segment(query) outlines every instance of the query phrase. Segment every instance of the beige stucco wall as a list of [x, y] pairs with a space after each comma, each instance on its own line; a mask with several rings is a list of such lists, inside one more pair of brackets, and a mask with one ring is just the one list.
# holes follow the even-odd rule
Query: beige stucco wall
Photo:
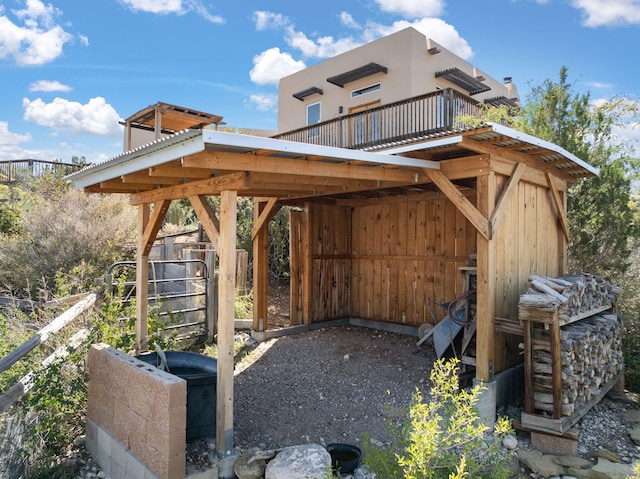
[[[285, 132], [306, 126], [306, 113], [308, 105], [321, 101], [321, 121], [326, 121], [339, 116], [340, 106], [344, 115], [348, 114], [351, 108], [379, 101], [382, 105], [434, 91], [438, 88], [453, 88], [467, 95], [467, 92], [441, 78], [435, 78], [435, 72], [456, 66], [471, 76], [484, 75], [484, 83], [491, 87], [490, 91], [472, 96], [477, 100], [499, 96], [517, 98], [517, 91], [514, 84], [506, 85], [492, 78], [413, 28], [408, 28], [339, 55], [281, 79], [279, 84], [278, 131]], [[388, 73], [379, 73], [347, 84], [342, 88], [327, 82], [326, 78], [355, 69], [371, 62], [377, 63], [388, 68]], [[314, 86], [322, 89], [324, 94], [313, 94], [301, 101], [293, 97], [293, 94]], [[351, 98], [351, 92], [381, 82], [381, 90]], [[427, 49], [438, 46], [440, 53], [429, 55]]]

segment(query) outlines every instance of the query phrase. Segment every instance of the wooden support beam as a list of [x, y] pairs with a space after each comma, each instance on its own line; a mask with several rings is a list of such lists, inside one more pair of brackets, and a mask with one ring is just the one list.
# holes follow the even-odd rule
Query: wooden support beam
[[147, 351], [148, 347], [148, 254], [144, 254], [146, 246], [144, 238], [146, 229], [149, 222], [149, 215], [150, 209], [149, 204], [142, 204], [138, 206], [138, 241], [136, 255], [136, 353]]
[[239, 172], [216, 177], [193, 181], [181, 184], [130, 195], [130, 203], [134, 205], [145, 203], [152, 203], [160, 200], [169, 199], [178, 199], [190, 196], [207, 195], [218, 195], [223, 190], [227, 189], [238, 190], [242, 190], [250, 186], [247, 173]]
[[253, 246], [253, 295], [254, 299], [253, 312], [253, 329], [256, 331], [268, 330], [268, 226], [269, 213], [275, 204], [272, 200], [276, 200], [276, 198], [256, 198], [254, 201], [254, 224], [252, 236]]
[[429, 177], [449, 200], [453, 202], [458, 209], [471, 223], [478, 231], [483, 236], [487, 239], [491, 238], [491, 233], [487, 217], [478, 210], [440, 170], [424, 170]]
[[311, 278], [313, 263], [311, 252], [312, 239], [311, 236], [311, 211], [312, 204], [308, 201], [304, 206], [304, 216], [301, 226], [302, 230], [301, 237], [301, 246], [300, 255], [301, 259], [300, 266], [300, 273], [302, 277], [302, 320], [303, 324], [311, 324], [312, 316], [312, 304], [311, 297], [312, 293], [311, 288], [312, 282]]
[[396, 182], [409, 184], [426, 182], [425, 174], [418, 170], [411, 170], [392, 167], [383, 167], [361, 166], [354, 164], [319, 161], [311, 161], [304, 159], [291, 159], [247, 154], [229, 153], [208, 151], [195, 156], [185, 157], [182, 162], [183, 166], [197, 168], [209, 168], [213, 170], [225, 170], [270, 173], [309, 176], [309, 175], [367, 180]]
[[546, 172], [546, 175], [548, 186], [551, 192], [552, 198], [565, 239], [568, 242], [570, 238], [569, 228], [564, 201], [561, 199], [560, 194], [554, 180], [554, 177], [550, 174]]
[[148, 175], [145, 171], [139, 173], [123, 175], [120, 178], [123, 184], [135, 184], [158, 185], [174, 185], [179, 184], [183, 181], [179, 178], [173, 177], [166, 177], [156, 176], [152, 177]]
[[218, 451], [225, 453], [233, 449], [233, 416], [234, 394], [233, 382], [234, 362], [234, 312], [235, 294], [236, 232], [237, 202], [237, 192], [232, 190], [221, 191], [220, 225], [219, 278], [218, 322], [217, 403], [216, 443]]
[[300, 300], [301, 284], [301, 266], [302, 262], [301, 253], [301, 246], [303, 230], [302, 223], [304, 220], [304, 212], [291, 209], [289, 211], [289, 233], [290, 255], [290, 323], [292, 326], [301, 324], [301, 304]]
[[[496, 343], [493, 318], [495, 314], [496, 279], [495, 275], [496, 247], [495, 242], [483, 235], [478, 233], [477, 238], [478, 267], [477, 286], [477, 308], [476, 319], [477, 323], [476, 342], [476, 379], [483, 382], [492, 381], [495, 371]], [[486, 176], [479, 177], [477, 182], [478, 206], [478, 211], [489, 218], [493, 212], [497, 188], [495, 175], [493, 172]]]
[[491, 155], [492, 160], [495, 159], [509, 161], [515, 161], [526, 164], [536, 170], [542, 170], [546, 172], [550, 172], [560, 174], [561, 172], [553, 166], [542, 161], [533, 156], [510, 149], [505, 150], [504, 148], [493, 146], [464, 136], [460, 145], [477, 152]]
[[497, 230], [497, 227], [500, 222], [509, 202], [510, 202], [515, 192], [526, 167], [525, 163], [517, 163], [513, 170], [512, 174], [504, 190], [501, 195], [489, 221], [491, 232], [491, 237], [494, 237]]
[[269, 220], [273, 218], [278, 211], [274, 209], [279, 198], [273, 197], [269, 198], [266, 205], [262, 207], [258, 218], [255, 217], [256, 210], [254, 209], [254, 224], [252, 230], [252, 239], [254, 239], [260, 230], [268, 224]]
[[163, 200], [155, 204], [151, 217], [145, 228], [142, 238], [142, 248], [143, 246], [142, 254], [148, 257], [154, 242], [165, 218], [171, 202], [170, 200]]
[[215, 212], [208, 202], [204, 195], [193, 195], [188, 197], [189, 200], [198, 218], [210, 241], [215, 245], [219, 237], [220, 228], [220, 224]]

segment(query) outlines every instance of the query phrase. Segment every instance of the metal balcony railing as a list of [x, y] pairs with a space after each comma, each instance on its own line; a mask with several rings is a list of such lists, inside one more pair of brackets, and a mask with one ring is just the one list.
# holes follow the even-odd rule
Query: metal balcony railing
[[13, 183], [26, 180], [26, 179], [39, 176], [48, 173], [61, 176], [69, 174], [82, 168], [84, 165], [80, 164], [66, 163], [59, 161], [51, 161], [31, 159], [20, 159], [18, 160], [0, 160], [0, 183]]
[[334, 119], [276, 135], [274, 138], [299, 142], [353, 149], [365, 149], [413, 138], [454, 130], [464, 127], [463, 116], [478, 116], [480, 112], [480, 103], [449, 88], [366, 110], [361, 112], [344, 115]]

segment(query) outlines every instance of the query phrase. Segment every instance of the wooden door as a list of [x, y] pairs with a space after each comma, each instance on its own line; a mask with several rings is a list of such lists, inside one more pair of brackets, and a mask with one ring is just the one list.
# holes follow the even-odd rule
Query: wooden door
[[367, 144], [380, 139], [380, 133], [381, 129], [380, 120], [380, 113], [377, 111], [369, 111], [381, 105], [381, 100], [360, 105], [350, 108], [349, 113], [354, 115], [350, 121], [350, 135], [352, 147], [355, 147]]

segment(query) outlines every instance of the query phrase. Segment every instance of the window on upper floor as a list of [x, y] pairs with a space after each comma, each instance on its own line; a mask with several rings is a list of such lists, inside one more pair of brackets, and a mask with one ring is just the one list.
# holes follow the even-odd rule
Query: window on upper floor
[[380, 90], [381, 89], [381, 85], [382, 84], [379, 83], [372, 85], [366, 87], [351, 91], [351, 95], [350, 93], [351, 98], [355, 98], [365, 94]]
[[321, 120], [321, 103], [317, 102], [307, 106], [307, 125], [311, 125], [319, 123]]

